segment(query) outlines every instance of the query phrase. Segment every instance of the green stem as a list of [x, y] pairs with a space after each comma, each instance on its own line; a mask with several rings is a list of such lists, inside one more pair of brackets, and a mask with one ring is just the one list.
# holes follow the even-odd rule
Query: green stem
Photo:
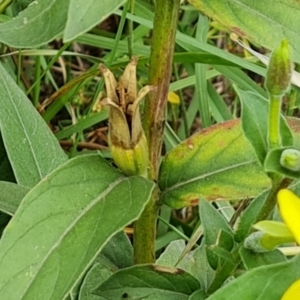
[[275, 174], [270, 174], [270, 176], [272, 180], [272, 187], [269, 193], [268, 197], [265, 202], [258, 215], [257, 216], [255, 223], [260, 222], [258, 221], [266, 220], [269, 216], [273, 210], [277, 202], [277, 200], [276, 196], [279, 190], [288, 187], [291, 182], [291, 180], [286, 178], [282, 179], [283, 178], [279, 175]]
[[268, 133], [269, 150], [281, 146], [280, 123], [281, 101], [281, 97], [275, 97], [271, 95], [270, 96], [269, 116]]
[[[166, 110], [167, 97], [172, 69], [172, 64], [178, 15], [180, 0], [157, 0], [156, 4], [151, 49], [149, 68], [149, 83], [155, 86], [156, 90], [150, 94], [145, 104], [144, 125], [145, 133], [147, 137], [149, 149], [149, 167], [148, 178], [156, 182], [158, 178], [159, 165], [161, 158], [161, 151], [163, 139]], [[150, 263], [155, 261], [155, 248], [156, 228], [159, 194], [157, 188], [152, 195], [151, 199], [138, 221], [135, 222], [134, 243], [134, 253], [135, 263]]]
[[[128, 40], [128, 49], [129, 57], [131, 58], [133, 54], [133, 21], [129, 19], [127, 21]], [[128, 0], [130, 6], [129, 10], [132, 15], [134, 12], [134, 10], [135, 0]]]

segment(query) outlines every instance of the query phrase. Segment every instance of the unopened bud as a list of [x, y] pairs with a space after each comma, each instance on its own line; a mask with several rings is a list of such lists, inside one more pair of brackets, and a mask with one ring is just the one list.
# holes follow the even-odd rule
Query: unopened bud
[[271, 96], [280, 98], [286, 93], [289, 88], [290, 84], [292, 71], [291, 56], [291, 52], [290, 47], [288, 42], [285, 38], [278, 47], [272, 52], [268, 66], [265, 85], [268, 92]]
[[280, 165], [285, 168], [292, 171], [300, 171], [300, 151], [295, 149], [286, 149], [281, 153], [280, 160]]

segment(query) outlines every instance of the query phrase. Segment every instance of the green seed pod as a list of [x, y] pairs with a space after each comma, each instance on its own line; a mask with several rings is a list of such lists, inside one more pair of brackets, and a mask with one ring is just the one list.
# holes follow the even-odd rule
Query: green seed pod
[[266, 79], [265, 84], [266, 88], [268, 92], [271, 96], [280, 98], [286, 93], [289, 88], [291, 79], [292, 71], [291, 56], [291, 52], [290, 47], [288, 42], [285, 38], [278, 47], [272, 52], [268, 66]]
[[286, 149], [281, 153], [280, 160], [280, 165], [285, 168], [292, 171], [300, 171], [300, 151], [295, 149]]
[[109, 105], [109, 143], [111, 151], [115, 164], [127, 175], [137, 175], [146, 176], [149, 158], [147, 141], [142, 127], [139, 106], [140, 102], [149, 91], [153, 90], [153, 86], [146, 86], [137, 93], [136, 72], [136, 66], [137, 60], [133, 58], [126, 68], [118, 83], [111, 71], [101, 65], [100, 67], [105, 80], [107, 96], [101, 103], [104, 105]]

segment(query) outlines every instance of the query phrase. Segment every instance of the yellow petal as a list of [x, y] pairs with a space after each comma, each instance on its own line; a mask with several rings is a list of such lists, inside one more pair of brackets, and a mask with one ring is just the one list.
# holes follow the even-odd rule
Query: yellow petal
[[168, 102], [172, 103], [173, 104], [178, 104], [176, 105], [180, 104], [180, 99], [178, 95], [174, 92], [169, 92], [168, 95]]
[[289, 229], [292, 233], [294, 237], [298, 244], [300, 244], [300, 198], [294, 194], [294, 193], [287, 189], [283, 189], [278, 192], [277, 197], [280, 213], [284, 221]]
[[299, 299], [300, 293], [300, 280], [297, 280], [290, 286], [281, 299], [282, 300], [294, 300]]

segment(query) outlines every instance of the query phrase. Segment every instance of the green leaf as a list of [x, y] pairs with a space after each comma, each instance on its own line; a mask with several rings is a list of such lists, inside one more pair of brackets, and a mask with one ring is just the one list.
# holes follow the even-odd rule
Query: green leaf
[[17, 209], [25, 195], [31, 190], [27, 188], [10, 182], [0, 181], [0, 191], [1, 189], [0, 198], [0, 210], [12, 216], [14, 215]]
[[295, 148], [287, 147], [284, 147], [280, 148], [276, 148], [271, 150], [268, 154], [264, 163], [264, 168], [266, 172], [271, 172], [283, 175], [284, 176], [292, 179], [296, 179], [300, 178], [300, 170], [296, 171], [290, 170], [284, 167], [280, 164], [280, 161], [283, 151], [287, 149], [293, 149]]
[[47, 299], [52, 300], [63, 299], [82, 275], [109, 238], [139, 216], [150, 197], [154, 184], [141, 177], [125, 177], [98, 155], [85, 155], [74, 158], [51, 173], [36, 186], [26, 195], [12, 220], [6, 228], [0, 244], [0, 293], [2, 299], [19, 300]]
[[111, 276], [115, 272], [120, 268], [128, 267], [133, 265], [133, 248], [126, 234], [122, 231], [116, 234], [110, 239], [101, 252], [96, 258], [92, 266], [85, 276], [80, 289], [79, 296], [79, 300], [99, 300], [99, 297], [94, 294], [95, 289], [103, 282]]
[[203, 300], [207, 298], [207, 297], [206, 293], [201, 290], [198, 290], [189, 297], [188, 300]]
[[134, 262], [133, 261], [133, 248], [131, 243], [124, 231], [121, 231], [116, 234], [109, 240], [108, 244], [104, 247], [99, 256], [100, 259], [105, 257], [105, 260], [109, 260], [115, 267], [116, 268], [120, 268], [120, 269], [132, 266]]
[[18, 184], [25, 186], [32, 187], [35, 185], [48, 174], [63, 163], [67, 161], [67, 157], [61, 148], [57, 140], [54, 136], [45, 122], [10, 76], [0, 64], [0, 92], [1, 96], [0, 107], [0, 127], [4, 144]]
[[201, 285], [202, 290], [207, 291], [212, 282], [215, 277], [215, 272], [211, 267], [208, 262], [207, 255], [205, 247], [205, 244], [202, 240], [201, 246], [196, 249], [193, 254], [193, 259], [195, 260], [195, 264], [192, 267], [192, 269], [191, 274], [196, 277], [199, 281]]
[[87, 273], [85, 277], [81, 286], [78, 299], [81, 300], [100, 300], [98, 296], [94, 294], [95, 288], [99, 286], [99, 284], [100, 284], [109, 278], [113, 273], [109, 268], [102, 264], [98, 262], [96, 262]]
[[212, 268], [216, 269], [220, 262], [219, 257], [213, 250], [214, 250], [212, 246], [218, 246], [222, 247], [227, 250], [231, 250], [233, 246], [233, 234], [231, 229], [229, 225], [222, 215], [213, 207], [211, 203], [203, 199], [201, 199], [199, 207], [199, 211], [201, 222], [203, 226], [204, 233], [205, 245], [209, 247], [207, 253], [208, 260]]
[[3, 43], [16, 48], [35, 47], [45, 44], [62, 34], [66, 23], [69, 4], [69, 0], [38, 0], [32, 2], [29, 6], [16, 17], [13, 19], [4, 23], [0, 24], [0, 41]]
[[298, 256], [286, 262], [270, 265], [259, 267], [249, 271], [221, 288], [209, 297], [206, 300], [217, 300], [240, 299], [254, 300], [263, 299], [280, 299], [289, 286], [295, 281], [300, 278], [300, 256]]
[[191, 253], [186, 254], [182, 260], [180, 261], [178, 265], [176, 265], [177, 262], [182, 252], [185, 248], [185, 241], [181, 239], [179, 240], [173, 241], [167, 246], [165, 250], [156, 261], [156, 264], [160, 266], [171, 267], [176, 267], [188, 272], [191, 274], [191, 269], [192, 269], [194, 265], [194, 261]]
[[202, 130], [180, 144], [167, 154], [163, 160], [160, 168], [159, 185], [162, 192], [162, 201], [173, 208], [179, 208], [193, 204], [198, 202], [199, 197], [209, 200], [219, 200], [238, 199], [250, 197], [252, 198], [270, 186], [270, 181], [259, 164], [255, 154], [251, 146], [243, 135], [239, 120], [233, 120], [215, 125], [205, 130]]
[[293, 57], [296, 62], [300, 63], [300, 38], [297, 24], [300, 17], [300, 6], [299, 2], [292, 0], [268, 0], [262, 1], [232, 0], [223, 1], [215, 0], [189, 0], [190, 3], [210, 17], [225, 25], [231, 31], [236, 33], [243, 38], [249, 39], [269, 49], [274, 49], [282, 39], [287, 38], [291, 43], [293, 50]]
[[112, 14], [115, 10], [126, 2], [125, 0], [104, 0], [100, 1], [96, 0], [70, 0], [70, 4], [68, 13], [68, 17], [64, 34], [64, 42], [71, 41], [71, 40], [86, 32]]
[[248, 271], [249, 270], [250, 270], [261, 266], [275, 264], [275, 263], [286, 262], [287, 260], [283, 253], [282, 253], [278, 250], [270, 251], [268, 252], [258, 253], [242, 247], [239, 252], [244, 265]]
[[256, 221], [258, 216], [268, 197], [270, 191], [266, 191], [261, 194], [251, 201], [250, 205], [245, 209], [240, 218], [240, 220], [238, 224], [238, 227], [235, 234], [235, 239], [238, 243], [239, 242], [243, 241], [249, 233], [252, 227], [252, 226]]
[[[267, 154], [268, 148], [267, 142], [268, 126], [268, 121], [269, 105], [268, 100], [262, 97], [261, 95], [239, 89], [236, 86], [236, 91], [238, 92], [242, 106], [242, 127], [245, 135], [252, 145], [255, 150], [258, 157], [259, 161], [263, 164]], [[281, 116], [280, 128], [282, 140], [282, 145], [287, 146], [293, 146], [293, 137], [291, 131], [288, 126], [283, 116]]]
[[113, 275], [98, 288], [94, 293], [107, 300], [126, 299], [137, 299], [158, 300], [156, 299], [165, 300], [187, 300], [192, 293], [200, 288], [199, 283], [194, 277], [180, 269], [167, 267], [162, 267], [154, 265], [137, 265], [117, 272]]

